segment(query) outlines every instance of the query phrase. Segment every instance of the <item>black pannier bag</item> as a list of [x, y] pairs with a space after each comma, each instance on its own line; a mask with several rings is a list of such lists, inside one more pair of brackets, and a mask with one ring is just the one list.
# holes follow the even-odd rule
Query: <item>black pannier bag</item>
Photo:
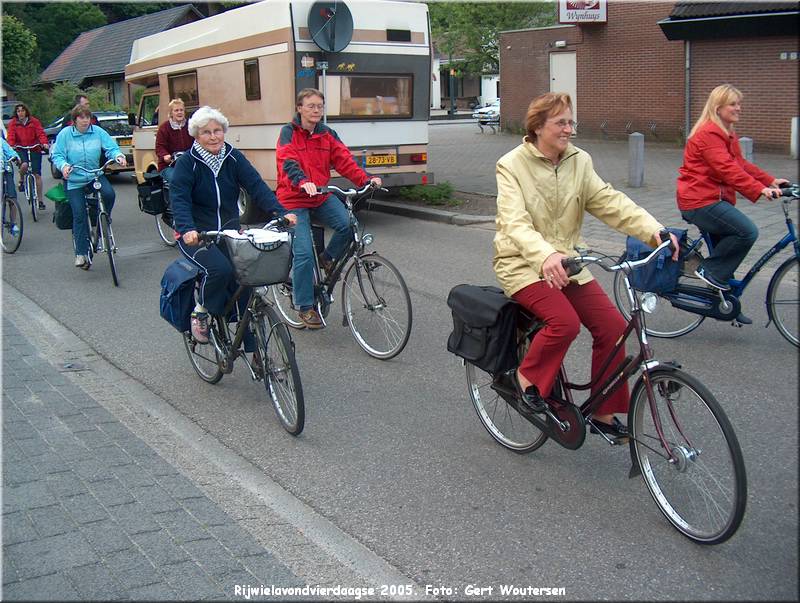
[[145, 182], [137, 185], [139, 206], [142, 212], [152, 215], [157, 215], [163, 213], [166, 209], [166, 205], [162, 191], [162, 178], [158, 173], [152, 172], [144, 174]]
[[514, 368], [518, 365], [516, 354], [516, 329], [518, 306], [515, 301], [505, 296], [502, 290], [493, 286], [479, 286], [463, 284], [453, 287], [448, 296], [447, 303], [452, 311], [454, 329], [447, 340], [447, 350], [481, 369], [492, 374], [501, 373]]

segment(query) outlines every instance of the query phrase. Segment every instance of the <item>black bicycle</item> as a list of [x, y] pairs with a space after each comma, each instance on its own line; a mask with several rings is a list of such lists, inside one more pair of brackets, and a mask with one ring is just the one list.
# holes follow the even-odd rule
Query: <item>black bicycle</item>
[[[611, 258], [591, 256], [587, 252], [564, 261], [568, 273], [576, 273], [583, 265], [592, 264], [623, 276], [631, 308], [626, 329], [598, 374], [605, 374], [613, 358], [632, 334], [640, 348], [637, 354], [627, 356], [599, 385], [597, 379], [585, 384], [570, 383], [565, 368], [561, 367], [545, 410], [535, 412], [520, 400], [514, 381], [516, 368], [491, 375], [466, 361], [466, 380], [471, 400], [484, 427], [499, 444], [517, 453], [529, 453], [539, 448], [550, 438], [570, 450], [578, 449], [584, 442], [587, 424], [592, 425], [592, 415], [604, 401], [638, 373], [631, 395], [628, 416], [629, 438], [612, 438], [601, 432], [601, 436], [611, 445], [628, 443], [632, 464], [629, 477], [641, 476], [660, 511], [679, 532], [699, 544], [716, 544], [726, 541], [736, 532], [744, 516], [747, 496], [747, 484], [744, 460], [733, 427], [713, 394], [696, 378], [686, 373], [677, 364], [657, 361], [650, 347], [642, 318], [643, 309], [628, 280], [631, 270], [653, 261], [661, 250], [671, 248], [667, 233], [662, 233], [663, 243], [642, 260], [617, 262]], [[517, 329], [517, 358], [521, 360], [543, 323], [520, 308]], [[595, 390], [580, 406], [573, 397], [573, 391]]]
[[[372, 196], [376, 189], [369, 184], [360, 190], [343, 190], [335, 186], [320, 187], [320, 193], [336, 192], [342, 195], [349, 215], [352, 237], [347, 247], [323, 279], [318, 260], [318, 249], [312, 238], [314, 265], [313, 273], [315, 305], [324, 322], [334, 301], [334, 291], [339, 280], [344, 273], [342, 285], [343, 326], [348, 326], [352, 335], [361, 348], [372, 357], [385, 360], [397, 356], [404, 348], [409, 340], [412, 324], [412, 311], [410, 295], [402, 275], [392, 263], [375, 252], [365, 252], [366, 247], [373, 243], [373, 235], [363, 232], [355, 216], [354, 209], [356, 204]], [[305, 325], [298, 319], [292, 296], [292, 285], [290, 281], [272, 286], [271, 291], [276, 307], [288, 325], [299, 329]]]
[[17, 199], [10, 194], [8, 189], [15, 186], [13, 175], [13, 168], [10, 161], [5, 161], [2, 166], [3, 175], [2, 212], [2, 224], [1, 239], [2, 249], [4, 253], [11, 254], [15, 253], [18, 249], [21, 243], [23, 235], [23, 218], [20, 204]]
[[[222, 314], [209, 316], [208, 342], [197, 341], [189, 331], [183, 333], [184, 344], [194, 370], [206, 383], [215, 384], [232, 371], [237, 358], [242, 358], [254, 380], [263, 382], [282, 426], [289, 434], [298, 435], [304, 428], [305, 413], [303, 389], [295, 355], [295, 346], [288, 329], [275, 310], [266, 284], [270, 284], [288, 275], [291, 262], [291, 242], [289, 233], [281, 231], [289, 224], [283, 217], [266, 224], [263, 229], [212, 231], [199, 232], [199, 239], [206, 243], [225, 243], [230, 251], [239, 287], [227, 304]], [[252, 287], [244, 314], [239, 315], [234, 328], [229, 320], [236, 312], [237, 304], [247, 287]], [[256, 348], [252, 361], [248, 360], [243, 347], [244, 337], [249, 332], [255, 336]]]
[[31, 146], [15, 146], [15, 149], [29, 151], [28, 156], [31, 160], [29, 163], [29, 167], [22, 180], [23, 188], [25, 196], [30, 206], [33, 221], [37, 222], [37, 214], [40, 202], [39, 195], [36, 185], [36, 178], [32, 169], [32, 157], [34, 149], [41, 148], [40, 145], [35, 145]]

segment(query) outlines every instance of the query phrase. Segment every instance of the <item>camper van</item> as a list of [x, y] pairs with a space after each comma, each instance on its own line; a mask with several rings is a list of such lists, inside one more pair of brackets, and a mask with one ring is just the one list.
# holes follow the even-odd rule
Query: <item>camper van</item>
[[[305, 87], [319, 88], [325, 95], [325, 120], [348, 146], [357, 162], [372, 175], [379, 175], [388, 187], [433, 183], [433, 174], [427, 170], [428, 123], [431, 76], [431, 44], [426, 4], [377, 0], [321, 2], [264, 0], [134, 41], [125, 74], [131, 93], [144, 86], [134, 122], [134, 162], [138, 182], [143, 182], [143, 173], [156, 170], [155, 135], [159, 123], [167, 119], [167, 105], [171, 98], [183, 98], [189, 115], [204, 104], [220, 109], [231, 123], [225, 139], [244, 153], [271, 187], [275, 188], [277, 173], [275, 150], [281, 127], [294, 118], [296, 94]], [[247, 219], [247, 199], [243, 193], [240, 208]], [[348, 184], [334, 172], [332, 183]]]

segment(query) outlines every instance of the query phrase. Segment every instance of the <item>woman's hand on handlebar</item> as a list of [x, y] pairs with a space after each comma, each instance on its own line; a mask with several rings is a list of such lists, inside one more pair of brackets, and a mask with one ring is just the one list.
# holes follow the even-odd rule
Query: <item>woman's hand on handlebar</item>
[[[679, 241], [674, 233], [669, 232], [669, 237], [672, 244], [673, 251], [672, 256], [672, 260], [677, 262], [679, 259]], [[669, 231], [658, 231], [654, 234], [653, 238], [657, 241], [657, 245], [661, 244], [664, 240], [661, 233]]]
[[121, 154], [116, 157], [116, 162], [123, 167], [127, 167], [127, 161], [125, 155]]
[[303, 190], [310, 196], [313, 196], [319, 194], [319, 191], [314, 183], [310, 181], [304, 183], [299, 187]]
[[382, 185], [382, 179], [379, 177], [372, 177], [370, 180], [370, 184], [371, 184], [373, 188], [380, 188]]
[[183, 233], [182, 238], [185, 244], [191, 246], [195, 246], [199, 244], [199, 234], [197, 230], [193, 230]]
[[71, 165], [67, 164], [66, 164], [62, 167], [61, 171], [64, 179], [68, 179], [73, 169]]
[[295, 214], [291, 213], [288, 213], [283, 216], [288, 222], [290, 226], [294, 226], [297, 222], [297, 218]]
[[544, 279], [550, 288], [554, 287], [560, 290], [569, 284], [569, 278], [562, 264], [562, 260], [567, 259], [566, 255], [559, 252], [554, 252], [543, 261], [541, 272]]

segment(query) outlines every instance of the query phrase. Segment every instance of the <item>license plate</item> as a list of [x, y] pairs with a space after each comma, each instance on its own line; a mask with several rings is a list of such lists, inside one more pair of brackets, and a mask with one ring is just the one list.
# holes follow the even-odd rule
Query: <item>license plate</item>
[[117, 144], [121, 146], [124, 145], [128, 145], [128, 146], [132, 144], [132, 138], [128, 137], [124, 138], [118, 138], [117, 140]]
[[373, 155], [367, 156], [366, 161], [366, 166], [391, 165], [397, 165], [397, 154], [387, 154], [385, 155]]

